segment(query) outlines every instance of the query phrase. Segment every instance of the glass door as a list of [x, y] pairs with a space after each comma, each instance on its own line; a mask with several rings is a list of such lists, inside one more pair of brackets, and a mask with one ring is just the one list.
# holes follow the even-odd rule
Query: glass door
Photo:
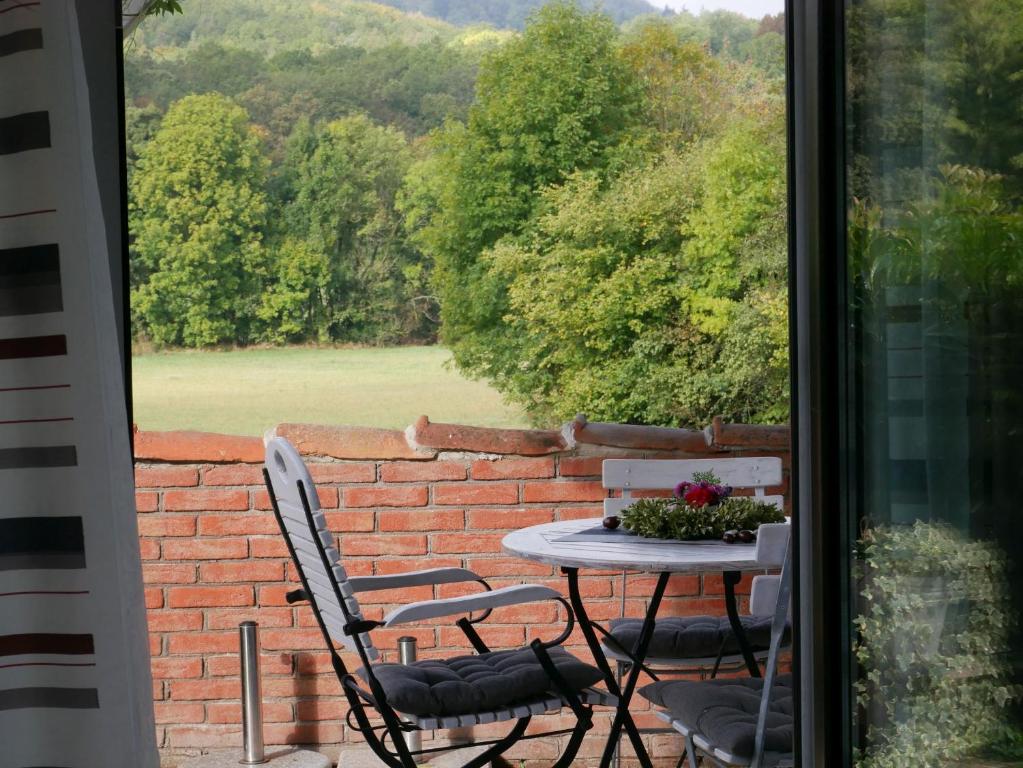
[[1023, 140], [1023, 3], [1018, 0], [853, 0], [845, 6], [843, 66], [844, 247], [841, 382], [842, 497], [846, 500], [848, 635], [852, 763], [861, 768], [889, 768], [1000, 764], [1023, 761], [1020, 701], [1023, 599]]

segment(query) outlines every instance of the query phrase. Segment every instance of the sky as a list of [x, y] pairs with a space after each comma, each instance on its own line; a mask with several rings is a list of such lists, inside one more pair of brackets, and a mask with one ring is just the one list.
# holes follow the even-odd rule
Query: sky
[[765, 15], [779, 13], [784, 10], [784, 0], [650, 0], [651, 4], [657, 7], [667, 6], [676, 10], [687, 10], [697, 14], [701, 9], [712, 10], [728, 10], [740, 13], [753, 18], [760, 18]]

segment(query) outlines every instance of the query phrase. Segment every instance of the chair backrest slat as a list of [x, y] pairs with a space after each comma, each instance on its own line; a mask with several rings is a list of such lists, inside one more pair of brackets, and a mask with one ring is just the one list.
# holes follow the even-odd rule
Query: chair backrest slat
[[[360, 620], [364, 617], [348, 582], [347, 573], [339, 561], [341, 556], [334, 544], [334, 537], [327, 527], [326, 517], [320, 508], [314, 483], [308, 470], [296, 449], [284, 438], [272, 438], [266, 445], [266, 467], [284, 528], [282, 532], [288, 539], [295, 553], [296, 567], [300, 569], [312, 593], [309, 597], [333, 640], [351, 651], [358, 650], [354, 638], [345, 634], [343, 629], [348, 620]], [[379, 655], [367, 633], [359, 636], [369, 660], [377, 659]], [[307, 516], [299, 487], [304, 488], [310, 511], [311, 523]], [[325, 567], [320, 552], [321, 547], [330, 566], [329, 570]]]
[[712, 472], [724, 484], [740, 490], [751, 490], [758, 500], [784, 509], [784, 496], [766, 494], [766, 489], [782, 485], [782, 460], [777, 457], [752, 457], [684, 460], [650, 459], [607, 459], [602, 464], [602, 484], [605, 489], [622, 492], [620, 497], [612, 497], [604, 499], [604, 517], [618, 515], [635, 501], [633, 491], [670, 491], [681, 481], [691, 481], [696, 473]]
[[763, 495], [766, 488], [780, 485], [782, 481], [782, 463], [779, 457], [752, 457], [743, 458], [678, 460], [658, 459], [608, 459], [603, 462], [603, 486], [608, 489], [637, 490], [655, 490], [672, 488], [681, 481], [691, 480], [694, 473], [712, 471], [724, 484], [736, 488], [753, 489]]

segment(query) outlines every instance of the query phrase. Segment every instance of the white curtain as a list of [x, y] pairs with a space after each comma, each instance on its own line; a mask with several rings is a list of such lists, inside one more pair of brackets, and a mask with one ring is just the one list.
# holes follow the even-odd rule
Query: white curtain
[[[0, 766], [15, 768], [154, 768], [158, 765], [124, 393], [111, 276], [111, 255], [122, 243], [110, 242], [94, 153], [88, 81], [75, 3], [70, 0], [0, 0]], [[103, 45], [115, 45], [113, 21]], [[110, 3], [89, 3], [99, 14]]]

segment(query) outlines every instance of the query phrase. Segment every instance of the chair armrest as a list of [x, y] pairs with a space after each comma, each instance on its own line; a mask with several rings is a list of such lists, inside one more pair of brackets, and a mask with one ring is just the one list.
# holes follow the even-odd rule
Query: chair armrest
[[562, 595], [552, 588], [534, 585], [515, 585], [483, 593], [452, 598], [429, 600], [410, 604], [394, 610], [384, 617], [383, 626], [390, 626], [471, 612], [552, 599], [563, 600]]
[[387, 575], [350, 577], [347, 581], [353, 592], [361, 592], [453, 583], [473, 581], [482, 583], [482, 577], [469, 570], [460, 568], [444, 567]]

